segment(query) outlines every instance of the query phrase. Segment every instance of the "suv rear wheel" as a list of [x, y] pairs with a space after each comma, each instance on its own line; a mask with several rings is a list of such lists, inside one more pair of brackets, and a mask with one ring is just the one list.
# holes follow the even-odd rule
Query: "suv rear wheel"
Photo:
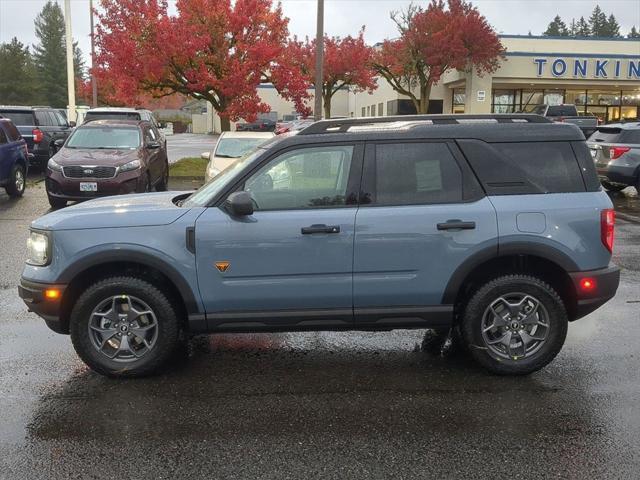
[[493, 373], [508, 375], [522, 375], [532, 373], [546, 366], [559, 353], [566, 337], [568, 320], [564, 304], [554, 289], [539, 278], [525, 275], [510, 275], [497, 278], [487, 283], [477, 290], [464, 309], [461, 327], [463, 341], [476, 361]]
[[136, 377], [156, 373], [167, 361], [177, 346], [179, 333], [178, 319], [175, 309], [165, 293], [152, 284], [138, 278], [129, 276], [107, 278], [96, 283], [82, 293], [76, 302], [71, 314], [70, 322], [71, 338], [76, 351], [83, 361], [95, 371], [104, 375], [116, 377]]

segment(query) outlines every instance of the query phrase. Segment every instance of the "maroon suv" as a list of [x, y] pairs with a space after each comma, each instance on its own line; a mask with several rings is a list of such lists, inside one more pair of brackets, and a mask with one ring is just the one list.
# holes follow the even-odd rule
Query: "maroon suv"
[[57, 153], [49, 161], [46, 176], [46, 188], [50, 205], [54, 208], [61, 208], [70, 200], [76, 201], [97, 197], [150, 191], [153, 187], [158, 191], [167, 190], [169, 169], [166, 148], [159, 133], [151, 123], [145, 121], [127, 120], [96, 120], [76, 128]]

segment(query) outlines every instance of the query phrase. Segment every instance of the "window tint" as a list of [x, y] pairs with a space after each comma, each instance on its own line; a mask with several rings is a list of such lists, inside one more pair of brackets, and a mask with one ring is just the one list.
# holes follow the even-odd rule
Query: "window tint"
[[13, 123], [9, 122], [5, 122], [7, 123], [4, 123], [5, 130], [7, 133], [10, 142], [11, 141], [17, 141], [21, 139], [22, 138], [20, 133]]
[[50, 112], [54, 118], [55, 122], [58, 126], [64, 126], [68, 125], [66, 120], [60, 112], [54, 111], [55, 112]]
[[[7, 137], [5, 134], [5, 133], [1, 126], [0, 129], [0, 144], [4, 144], [8, 143]], [[6, 126], [6, 123], [5, 124]]]
[[640, 129], [636, 129], [632, 130], [628, 129], [630, 130], [624, 130], [622, 137], [622, 141], [623, 143], [632, 144], [640, 144]]
[[295, 150], [284, 154], [271, 161], [248, 179], [245, 184], [245, 189], [251, 193], [255, 210], [278, 210], [344, 206], [352, 201], [347, 202], [347, 185], [354, 147], [350, 146], [326, 146]]
[[26, 126], [30, 126], [34, 125], [34, 121], [33, 114], [28, 111], [12, 111], [0, 110], [0, 115], [11, 120], [15, 125]]
[[588, 141], [593, 142], [616, 143], [619, 139], [620, 135], [622, 131], [620, 128], [610, 127], [601, 127], [589, 137]]
[[463, 150], [488, 193], [494, 195], [506, 194], [555, 193], [585, 191], [585, 187], [577, 160], [569, 142], [534, 142], [486, 144], [478, 141], [462, 141]]
[[554, 106], [550, 106], [547, 112], [547, 116], [577, 116], [577, 110], [575, 106], [567, 105], [558, 105]]
[[372, 203], [383, 205], [403, 205], [462, 202], [462, 174], [459, 167], [446, 144], [442, 143], [399, 143], [397, 144], [379, 144], [375, 146], [375, 169], [372, 173], [370, 164], [365, 166], [365, 174], [369, 179], [372, 175], [376, 178], [373, 182], [374, 188]]

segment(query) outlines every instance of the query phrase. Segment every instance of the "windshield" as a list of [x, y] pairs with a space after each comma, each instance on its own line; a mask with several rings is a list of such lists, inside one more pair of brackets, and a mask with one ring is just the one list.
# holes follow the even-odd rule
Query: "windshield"
[[181, 205], [185, 207], [202, 207], [207, 205], [235, 176], [264, 152], [264, 150], [258, 149], [251, 151], [245, 156], [233, 163], [219, 174], [211, 179], [210, 181], [187, 198]]
[[69, 139], [65, 147], [70, 148], [107, 149], [137, 149], [140, 145], [140, 133], [137, 128], [123, 127], [119, 128], [109, 127], [93, 127], [76, 129]]
[[224, 137], [218, 141], [214, 156], [228, 158], [239, 158], [245, 155], [269, 139], [267, 138], [226, 138]]

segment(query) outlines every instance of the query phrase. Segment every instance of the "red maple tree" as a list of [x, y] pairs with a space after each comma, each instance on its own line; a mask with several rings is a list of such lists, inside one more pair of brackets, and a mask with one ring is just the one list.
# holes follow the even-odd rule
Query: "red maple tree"
[[110, 100], [119, 103], [138, 103], [142, 92], [158, 98], [177, 93], [209, 101], [221, 117], [223, 130], [229, 130], [229, 122], [243, 118], [250, 121], [259, 113], [269, 111], [269, 106], [261, 101], [257, 93], [257, 86], [263, 82], [272, 82], [281, 96], [294, 102], [299, 112], [309, 113], [305, 104], [307, 84], [299, 69], [286, 54], [288, 38], [288, 20], [283, 16], [280, 4], [275, 6], [271, 0], [176, 0], [177, 14], [169, 13], [167, 0], [101, 0], [101, 9], [97, 13], [99, 20], [96, 39], [99, 51], [97, 59], [96, 77], [100, 83], [110, 86], [104, 93]]
[[[376, 77], [376, 72], [371, 66], [374, 50], [364, 42], [364, 27], [356, 37], [348, 36], [343, 38], [324, 36], [323, 73], [323, 82], [322, 89], [324, 113], [324, 118], [331, 118], [331, 99], [341, 88], [350, 87], [357, 92], [367, 91], [371, 92], [377, 88]], [[311, 41], [307, 38], [304, 42], [294, 39], [289, 46], [290, 58], [294, 59], [303, 72], [307, 81], [312, 85], [315, 81], [315, 67], [316, 57], [315, 50], [316, 40]]]
[[373, 64], [378, 74], [386, 79], [395, 90], [411, 99], [418, 113], [427, 113], [431, 88], [448, 69], [471, 71], [475, 70], [479, 75], [495, 72], [504, 56], [505, 50], [499, 38], [487, 21], [472, 4], [463, 0], [448, 0], [448, 10], [444, 0], [432, 0], [426, 9], [411, 4], [405, 12], [395, 12], [391, 15], [401, 35], [398, 39], [385, 41], [376, 53]]

